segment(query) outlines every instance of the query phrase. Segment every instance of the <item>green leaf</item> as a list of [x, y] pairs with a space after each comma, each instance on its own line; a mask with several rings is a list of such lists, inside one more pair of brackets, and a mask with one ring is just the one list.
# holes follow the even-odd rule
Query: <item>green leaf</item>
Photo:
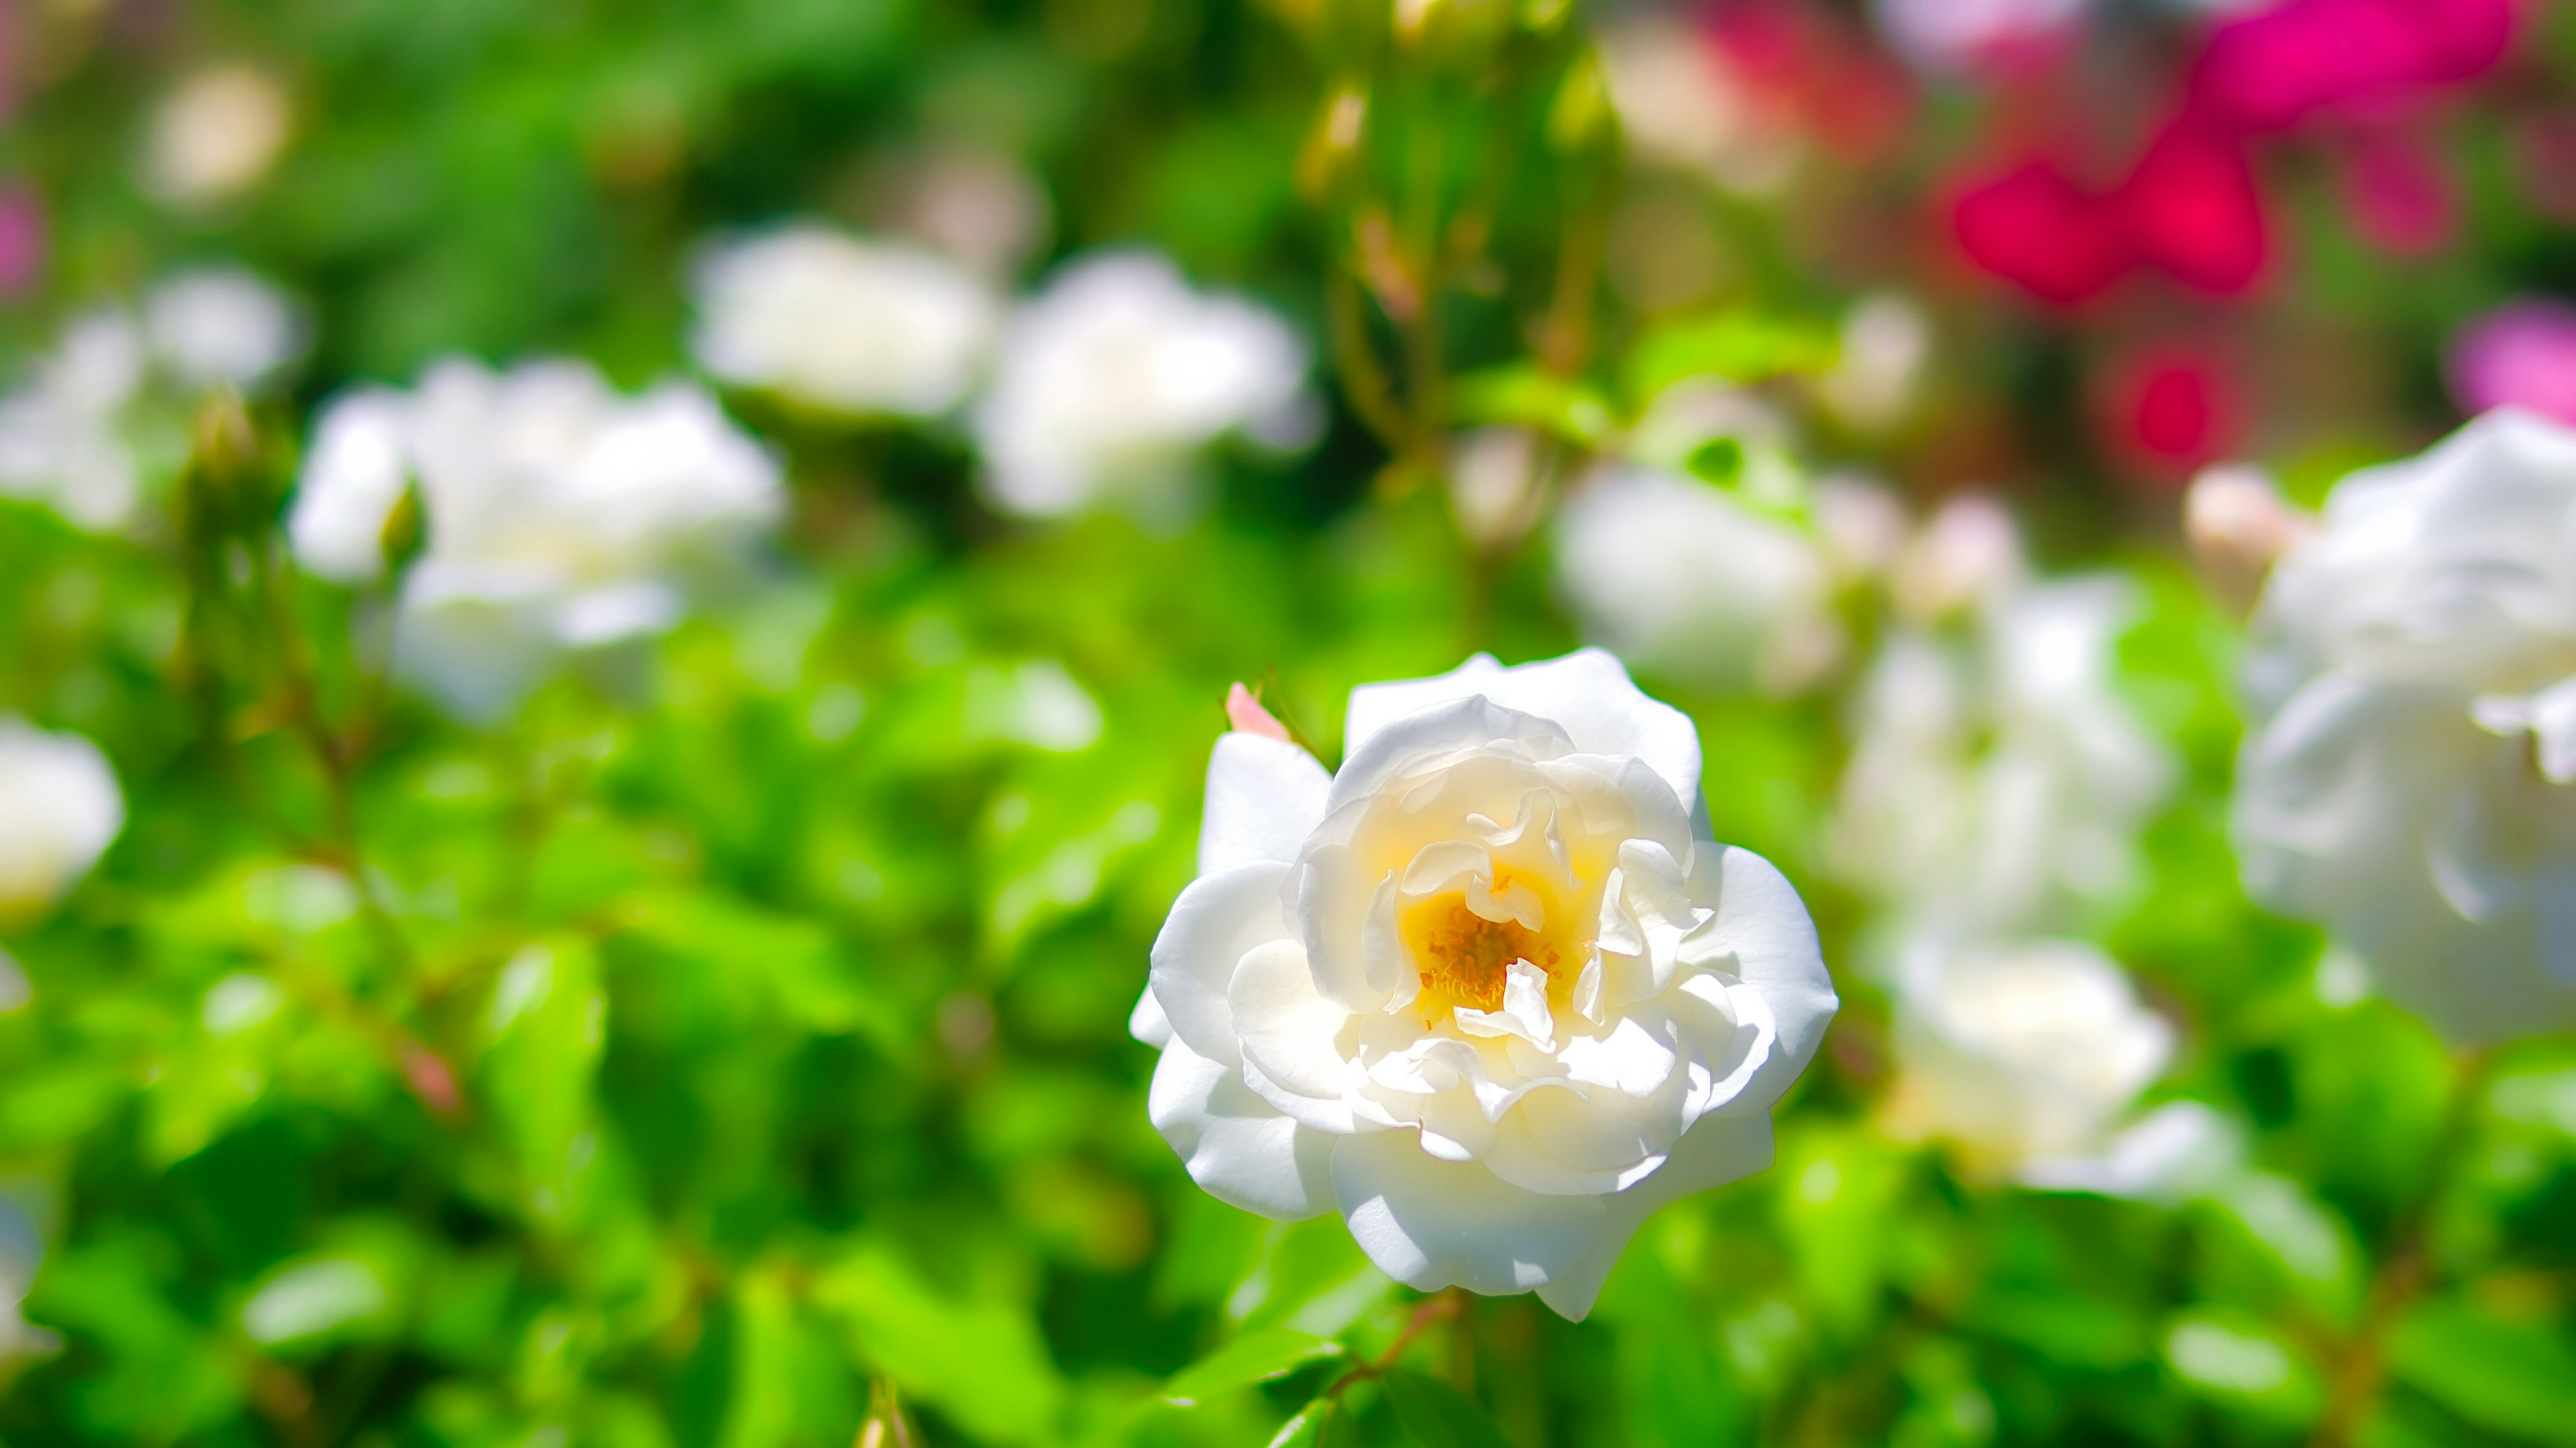
[[596, 1154], [593, 1102], [596, 1071], [605, 1040], [606, 999], [594, 950], [586, 940], [569, 937], [529, 944], [512, 957], [497, 977], [485, 1014], [486, 1049], [481, 1065], [481, 1100], [489, 1103], [521, 1161], [528, 1207], [541, 1218], [560, 1219], [574, 1214]]
[[1252, 1330], [1170, 1377], [1161, 1394], [1166, 1401], [1183, 1406], [1195, 1406], [1261, 1382], [1279, 1378], [1308, 1364], [1340, 1356], [1344, 1350], [1339, 1343], [1290, 1328], [1276, 1327]]
[[1269, 1448], [1324, 1448], [1334, 1440], [1347, 1438], [1348, 1409], [1337, 1399], [1328, 1397], [1313, 1400], [1283, 1424], [1269, 1444]]
[[1473, 1399], [1437, 1379], [1398, 1367], [1380, 1374], [1380, 1386], [1405, 1433], [1423, 1448], [1513, 1448], [1500, 1429]]
[[1538, 429], [1585, 448], [1598, 447], [1616, 429], [1618, 418], [1608, 399], [1593, 387], [1552, 374], [1525, 362], [1464, 376], [1456, 382], [1455, 404], [1462, 419], [1470, 422], [1519, 425]]
[[1834, 330], [1810, 320], [1739, 310], [1686, 318], [1662, 324], [1645, 333], [1632, 348], [1624, 380], [1631, 403], [1642, 406], [1673, 384], [1696, 377], [1711, 377], [1735, 383], [1751, 383], [1784, 374], [1821, 372], [1834, 364], [1840, 348]]
[[2548, 1324], [2512, 1322], [2486, 1314], [2465, 1302], [2454, 1300], [2425, 1303], [2404, 1317], [2390, 1340], [2390, 1359], [2395, 1374], [2465, 1421], [2492, 1430], [2550, 1444], [2576, 1444], [2576, 1348]]
[[2321, 1380], [2301, 1350], [2284, 1335], [2249, 1314], [2220, 1310], [2202, 1310], [2182, 1314], [2169, 1325], [2162, 1344], [2166, 1364], [2185, 1386], [2214, 1404], [2278, 1427], [2299, 1427], [2314, 1419], [2324, 1401]]
[[813, 1302], [839, 1319], [862, 1356], [906, 1391], [937, 1408], [974, 1437], [1009, 1444], [1056, 1442], [1064, 1388], [1037, 1327], [1024, 1310], [1004, 1303], [971, 1301], [933, 1286], [886, 1246], [868, 1243], [847, 1255], [813, 1284]]

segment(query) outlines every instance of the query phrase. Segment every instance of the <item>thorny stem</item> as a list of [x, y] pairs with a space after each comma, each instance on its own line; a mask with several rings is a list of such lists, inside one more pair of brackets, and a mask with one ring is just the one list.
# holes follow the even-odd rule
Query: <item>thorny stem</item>
[[2454, 1165], [2470, 1139], [2493, 1064], [2493, 1052], [2479, 1052], [2460, 1062], [2443, 1122], [2430, 1153], [2421, 1187], [2391, 1227], [2386, 1250], [2373, 1277], [2362, 1317], [2333, 1372], [2329, 1399], [2308, 1448], [2344, 1448], [2377, 1398], [2386, 1375], [2386, 1340], [2398, 1320], [2433, 1281], [2427, 1229]]
[[1384, 370], [1369, 339], [1363, 300], [1358, 282], [1348, 267], [1335, 268], [1328, 285], [1328, 320], [1331, 346], [1345, 394], [1362, 421], [1389, 451], [1403, 457], [1410, 449], [1410, 424], [1393, 399]]
[[1346, 1390], [1363, 1380], [1375, 1378], [1395, 1363], [1430, 1326], [1440, 1321], [1464, 1318], [1467, 1300], [1459, 1289], [1451, 1287], [1421, 1302], [1390, 1344], [1373, 1358], [1356, 1363], [1325, 1389], [1320, 1396], [1337, 1401]]

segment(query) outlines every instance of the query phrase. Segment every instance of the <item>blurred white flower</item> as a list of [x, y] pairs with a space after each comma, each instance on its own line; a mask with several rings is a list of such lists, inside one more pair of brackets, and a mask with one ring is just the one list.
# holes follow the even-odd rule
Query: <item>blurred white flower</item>
[[1046, 194], [1027, 168], [1006, 156], [960, 146], [940, 146], [897, 166], [888, 210], [891, 227], [987, 277], [1007, 278], [1026, 262], [1050, 230], [1050, 208]]
[[199, 389], [225, 384], [246, 392], [258, 390], [304, 354], [308, 343], [303, 317], [284, 295], [252, 274], [237, 267], [213, 266], [172, 275], [145, 296], [142, 312], [143, 327], [153, 355], [182, 386]]
[[1913, 401], [1932, 345], [1931, 323], [1920, 305], [1902, 294], [1882, 292], [1862, 299], [1846, 314], [1841, 328], [1839, 356], [1835, 366], [1818, 379], [1818, 390], [1826, 404], [1851, 425], [1866, 429], [1884, 428], [1900, 420]]
[[146, 293], [140, 318], [120, 304], [98, 307], [69, 324], [52, 355], [38, 361], [30, 378], [0, 399], [0, 494], [42, 502], [85, 529], [113, 531], [131, 523], [146, 493], [146, 460], [184, 448], [190, 409], [205, 391], [223, 385], [254, 394], [276, 380], [303, 354], [307, 340], [301, 317], [284, 295], [243, 270], [218, 266], [174, 274]]
[[299, 562], [320, 576], [355, 585], [384, 576], [386, 532], [408, 488], [416, 488], [426, 532], [423, 549], [402, 579], [394, 643], [398, 670], [462, 717], [489, 718], [506, 712], [565, 654], [647, 636], [678, 622], [691, 578], [735, 559], [748, 538], [782, 516], [785, 499], [775, 462], [697, 387], [670, 382], [634, 398], [622, 397], [585, 362], [546, 359], [499, 372], [454, 359], [434, 366], [413, 393], [371, 387], [343, 396], [324, 411], [305, 464], [288, 531]]
[[939, 256], [910, 245], [859, 239], [820, 226], [801, 225], [723, 244], [699, 268], [696, 300], [701, 321], [693, 343], [697, 360], [712, 375], [726, 382], [766, 389], [811, 406], [852, 415], [937, 416], [958, 405], [983, 365], [1000, 317], [1000, 302], [980, 279]]
[[291, 115], [285, 91], [272, 76], [247, 64], [221, 64], [191, 74], [163, 99], [151, 117], [145, 179], [154, 194], [183, 205], [214, 201], [249, 188], [266, 174], [289, 139]]
[[2468, 1041], [2500, 1039], [2576, 1025], [2576, 553], [2576, 431], [2523, 412], [2490, 412], [2421, 457], [2356, 472], [2333, 488], [2316, 533], [2291, 547], [2274, 568], [2256, 613], [2246, 679], [2253, 729], [2239, 762], [2234, 824], [2248, 889], [2272, 908], [2320, 920], [2368, 963], [2381, 990]]
[[1463, 534], [1471, 543], [1487, 548], [1509, 546], [1529, 528], [1541, 457], [1541, 438], [1529, 428], [1485, 426], [1462, 433], [1452, 444], [1447, 479], [1453, 513]]
[[124, 827], [124, 802], [111, 766], [95, 745], [77, 735], [48, 733], [13, 717], [0, 716], [0, 928], [27, 923], [45, 912], [94, 865]]
[[1601, 32], [1599, 51], [1609, 94], [1625, 135], [1641, 154], [1665, 165], [1702, 172], [1732, 190], [1755, 195], [1774, 190], [1790, 176], [1800, 153], [1796, 134], [1763, 112], [1727, 58], [1689, 23], [1671, 14], [1645, 12]]
[[1808, 914], [1789, 882], [1759, 857], [1709, 839], [1698, 739], [1687, 717], [1642, 695], [1611, 656], [1592, 650], [1508, 670], [1481, 654], [1453, 674], [1355, 690], [1337, 776], [1270, 727], [1224, 735], [1210, 766], [1199, 878], [1180, 896], [1157, 942], [1133, 1028], [1161, 1051], [1148, 1111], [1199, 1185], [1225, 1202], [1281, 1219], [1338, 1210], [1379, 1269], [1417, 1288], [1537, 1293], [1566, 1317], [1582, 1318], [1635, 1229], [1662, 1204], [1763, 1168], [1771, 1160], [1770, 1109], [1814, 1052], [1837, 1003]]
[[1756, 687], [1771, 694], [1791, 692], [1811, 682], [1840, 657], [1845, 637], [1831, 606], [1832, 575], [1815, 541], [1792, 524], [1757, 512], [1727, 490], [1690, 476], [1633, 466], [1601, 476], [1567, 502], [1558, 521], [1557, 581], [1588, 636], [1640, 666], [1704, 687]]
[[2166, 1069], [2175, 1046], [2172, 1027], [2142, 1004], [2121, 968], [2091, 945], [2065, 940], [2030, 939], [2005, 942], [1920, 943], [1903, 964], [1896, 985], [1891, 1043], [1898, 1073], [1885, 1106], [1887, 1125], [1899, 1138], [1948, 1142], [1970, 1175], [2046, 1188], [2129, 1196], [2163, 1196], [2207, 1181], [2232, 1164], [2233, 1136], [2213, 1111], [2191, 1103], [2175, 1103], [2132, 1124], [2127, 1119], [2139, 1094]]
[[53, 356], [38, 361], [33, 378], [0, 399], [0, 493], [44, 503], [80, 527], [101, 531], [120, 528], [134, 515], [142, 496], [140, 467], [121, 425], [122, 416], [143, 387], [147, 357], [138, 327], [124, 311], [110, 307], [79, 318], [65, 332]]
[[1169, 505], [1201, 449], [1230, 432], [1283, 448], [1310, 442], [1319, 414], [1305, 383], [1308, 359], [1304, 345], [1279, 317], [1240, 297], [1196, 293], [1168, 260], [1146, 252], [1115, 252], [1070, 263], [1007, 324], [997, 374], [973, 415], [989, 494], [1004, 511], [1035, 516], [1061, 515], [1118, 497], [1152, 508]]
[[1906, 545], [1911, 526], [1902, 502], [1887, 485], [1863, 474], [1837, 471], [1816, 479], [1812, 509], [1818, 538], [1837, 576], [1847, 580], [1872, 579], [1893, 567]]
[[1878, 21], [1892, 48], [1920, 68], [1944, 72], [1973, 71], [2009, 58], [2016, 52], [2051, 42], [2082, 22], [2089, 0], [1873, 0]]
[[2017, 527], [2007, 511], [1991, 497], [1972, 494], [1952, 499], [1942, 505], [1896, 558], [1890, 582], [1891, 597], [1902, 617], [1926, 625], [1958, 611], [1988, 606], [2022, 587], [2030, 574]]
[[[2008, 936], [2060, 925], [2082, 907], [2118, 898], [2136, 878], [2137, 835], [2172, 785], [2176, 770], [2167, 750], [2140, 722], [2115, 687], [2115, 647], [2135, 605], [2127, 580], [2107, 575], [2004, 587], [1947, 630], [1900, 626], [1888, 639], [1861, 685], [1851, 726], [1853, 742], [1828, 840], [1831, 855], [1844, 875], [1893, 910], [1905, 927]], [[2014, 543], [2006, 577], [2025, 573]]]
[[2240, 609], [2252, 605], [2271, 566], [2292, 546], [2315, 529], [2315, 517], [2284, 500], [2268, 473], [2245, 464], [2220, 464], [2205, 469], [2192, 481], [2184, 502], [2184, 530], [2204, 574], [2222, 598]]

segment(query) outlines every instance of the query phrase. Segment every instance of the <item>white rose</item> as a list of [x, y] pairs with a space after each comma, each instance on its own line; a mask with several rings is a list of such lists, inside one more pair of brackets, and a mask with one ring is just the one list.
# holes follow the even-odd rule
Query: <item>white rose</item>
[[1000, 302], [979, 278], [934, 253], [904, 244], [859, 239], [805, 224], [734, 242], [713, 252], [698, 271], [696, 300], [701, 319], [692, 350], [703, 368], [725, 382], [766, 389], [810, 405], [847, 414], [930, 417], [945, 413], [962, 399], [982, 366], [999, 320]]
[[2060, 923], [2080, 909], [2120, 897], [2137, 876], [2136, 837], [2176, 778], [2169, 752], [2146, 729], [2114, 688], [2116, 643], [2135, 603], [2125, 580], [2101, 575], [2013, 589], [1981, 610], [1965, 637], [1901, 628], [1884, 645], [1857, 697], [1850, 756], [1829, 838], [1831, 855], [1846, 878], [1904, 914], [1979, 934], [2013, 934]]
[[587, 363], [544, 360], [499, 374], [467, 361], [434, 366], [414, 394], [367, 388], [336, 401], [320, 419], [288, 527], [296, 557], [311, 572], [350, 584], [370, 583], [384, 574], [384, 531], [407, 486], [417, 485], [426, 527], [426, 546], [403, 580], [395, 635], [397, 668], [464, 717], [491, 717], [507, 710], [561, 655], [654, 634], [678, 622], [692, 576], [731, 559], [753, 533], [779, 519], [785, 502], [775, 462], [697, 387], [668, 383], [635, 398], [620, 397]]
[[1163, 1050], [1150, 1095], [1151, 1117], [1203, 1188], [1231, 1204], [1282, 1219], [1338, 1210], [1377, 1267], [1414, 1287], [1538, 1293], [1566, 1317], [1583, 1317], [1631, 1234], [1661, 1204], [1761, 1169], [1771, 1158], [1770, 1108], [1808, 1061], [1837, 1005], [1807, 913], [1791, 885], [1762, 858], [1708, 839], [1697, 738], [1687, 717], [1640, 694], [1611, 655], [1592, 650], [1508, 670], [1481, 654], [1451, 675], [1355, 690], [1338, 776], [1286, 740], [1244, 731], [1220, 739], [1210, 770], [1199, 879], [1180, 896], [1156, 945], [1136, 1032]]
[[2492, 412], [2419, 458], [2357, 472], [2335, 486], [2316, 532], [2291, 547], [2274, 568], [2257, 610], [2246, 680], [2254, 726], [2239, 763], [2234, 825], [2249, 890], [2271, 907], [2321, 920], [2369, 963], [2383, 989], [2467, 1040], [2499, 1039], [2576, 1024], [2576, 554], [2576, 432], [2526, 413]]
[[78, 318], [66, 330], [55, 354], [38, 362], [32, 378], [0, 400], [0, 492], [47, 505], [77, 525], [99, 532], [122, 528], [133, 518], [142, 500], [140, 468], [121, 426], [122, 415], [144, 387], [149, 358], [138, 327], [123, 307], [105, 307]]
[[308, 339], [303, 318], [284, 294], [254, 275], [237, 267], [207, 267], [174, 275], [154, 287], [143, 301], [143, 326], [156, 360], [187, 388], [227, 385], [247, 391], [257, 389], [303, 355]]
[[124, 826], [124, 804], [111, 766], [95, 745], [77, 735], [46, 733], [16, 718], [0, 717], [0, 926], [26, 923], [49, 909], [64, 892], [91, 869]]
[[1898, 1074], [1885, 1107], [1888, 1126], [1901, 1139], [1946, 1141], [1973, 1176], [2017, 1179], [2029, 1186], [2127, 1196], [2156, 1196], [2208, 1179], [2227, 1164], [2234, 1140], [2213, 1111], [2179, 1101], [2119, 1130], [2141, 1091], [2163, 1073], [2175, 1045], [2171, 1025], [2140, 1003], [2126, 974], [2096, 948], [2073, 941], [2040, 939], [2002, 942], [1918, 942], [1898, 974], [1891, 1043]]
[[147, 294], [140, 319], [124, 304], [103, 305], [77, 317], [24, 383], [0, 399], [0, 494], [43, 503], [81, 527], [103, 532], [133, 524], [144, 500], [146, 475], [174, 469], [184, 452], [191, 409], [207, 389], [225, 385], [250, 393], [275, 381], [304, 351], [307, 337], [296, 309], [281, 293], [237, 267], [213, 267], [177, 274]]
[[1832, 575], [1812, 538], [1786, 522], [1757, 513], [1725, 490], [1694, 478], [1635, 466], [1607, 475], [1579, 492], [1562, 510], [1558, 527], [1557, 570], [1560, 587], [1588, 636], [1638, 665], [1693, 684], [1712, 687], [1754, 685], [1769, 693], [1794, 692], [1839, 659], [1845, 637], [1831, 606]]
[[1232, 432], [1278, 446], [1299, 446], [1311, 436], [1318, 414], [1304, 383], [1308, 360], [1304, 345], [1277, 316], [1240, 297], [1198, 294], [1166, 259], [1150, 253], [1118, 252], [1082, 259], [1060, 270], [1043, 293], [1023, 306], [1006, 327], [997, 374], [973, 416], [991, 497], [1012, 513], [1043, 516], [1070, 513], [1113, 495], [1150, 505], [1165, 504], [1201, 448]]

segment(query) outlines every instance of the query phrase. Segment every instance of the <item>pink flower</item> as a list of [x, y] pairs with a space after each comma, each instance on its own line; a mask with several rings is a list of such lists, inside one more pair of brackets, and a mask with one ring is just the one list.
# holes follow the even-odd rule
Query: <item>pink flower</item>
[[2359, 131], [2342, 151], [2340, 177], [2349, 210], [2363, 238], [2387, 252], [2418, 256], [2440, 250], [2453, 234], [2458, 216], [2455, 190], [2440, 153], [2420, 136], [2393, 127]]
[[2215, 359], [2187, 347], [2152, 347], [2122, 360], [2111, 369], [2102, 396], [2104, 417], [2113, 447], [2146, 473], [2179, 486], [2195, 469], [2231, 452], [2242, 430], [2242, 412], [2233, 378]]
[[2464, 325], [2454, 337], [2447, 361], [2448, 384], [2455, 399], [2466, 412], [2477, 414], [2505, 406], [2519, 407], [2569, 425], [2576, 425], [2576, 307], [2549, 298], [2518, 298]]
[[2129, 178], [2106, 194], [2088, 195], [2051, 163], [2033, 160], [1959, 198], [1953, 220], [1964, 251], [1981, 266], [2055, 304], [2072, 305], [2102, 292], [2134, 268], [2155, 268], [2201, 290], [2230, 294], [2256, 281], [2267, 257], [2267, 241], [2259, 191], [2242, 148], [2197, 126], [2177, 125], [2158, 136]]
[[2328, 108], [2362, 115], [2410, 100], [2420, 91], [2475, 79], [2500, 62], [2510, 42], [2515, 19], [2513, 0], [2290, 0], [2284, 4], [2230, 21], [2214, 31], [2192, 75], [2189, 104], [2204, 115], [2249, 133], [2282, 130]]

